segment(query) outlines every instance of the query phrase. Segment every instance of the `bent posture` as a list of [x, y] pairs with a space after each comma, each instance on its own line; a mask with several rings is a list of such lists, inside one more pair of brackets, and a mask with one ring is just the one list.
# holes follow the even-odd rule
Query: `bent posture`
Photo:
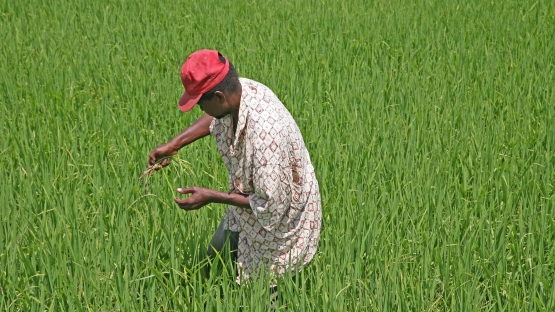
[[179, 193], [191, 195], [184, 199], [174, 199], [178, 206], [185, 210], [196, 210], [210, 203], [228, 204], [228, 208], [208, 248], [208, 253], [212, 256], [223, 248], [226, 237], [230, 237], [231, 249], [236, 249], [235, 259], [238, 271], [237, 282], [246, 281], [261, 268], [277, 277], [289, 271], [294, 273], [311, 261], [316, 251], [320, 233], [321, 217], [321, 203], [318, 182], [300, 131], [292, 116], [273, 92], [263, 84], [244, 78], [239, 78], [231, 62], [217, 51], [209, 50], [199, 50], [188, 57], [181, 70], [181, 79], [186, 90], [179, 102], [179, 108], [186, 113], [197, 104], [205, 113], [198, 120], [170, 141], [155, 148], [150, 154], [148, 164], [150, 168], [162, 159], [160, 166], [166, 166], [171, 162], [169, 156], [173, 156], [183, 147], [209, 134], [214, 136], [219, 150], [229, 174], [229, 191], [212, 190], [196, 186], [178, 189]]

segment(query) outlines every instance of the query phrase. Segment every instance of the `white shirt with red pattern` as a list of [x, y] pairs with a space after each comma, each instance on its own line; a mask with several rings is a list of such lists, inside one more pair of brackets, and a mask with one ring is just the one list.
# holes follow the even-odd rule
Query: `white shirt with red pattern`
[[239, 233], [237, 261], [238, 274], [237, 283], [248, 280], [258, 269], [265, 268], [274, 276], [280, 276], [288, 271], [295, 272], [311, 261], [316, 251], [319, 238], [322, 214], [319, 188], [311, 161], [300, 131], [290, 113], [272, 91], [263, 84], [244, 78], [239, 78], [242, 86], [242, 93], [237, 128], [234, 134], [231, 114], [218, 120], [215, 117], [210, 126], [210, 132], [215, 138], [219, 150], [229, 174], [230, 191], [249, 195], [251, 209], [229, 206], [224, 218], [225, 228]]

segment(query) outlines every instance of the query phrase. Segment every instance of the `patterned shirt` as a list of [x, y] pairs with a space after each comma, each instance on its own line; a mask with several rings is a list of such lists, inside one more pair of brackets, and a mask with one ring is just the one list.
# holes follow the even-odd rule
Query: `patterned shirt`
[[237, 282], [246, 281], [257, 269], [264, 268], [268, 270], [274, 275], [280, 276], [289, 270], [293, 274], [304, 265], [311, 261], [316, 251], [320, 233], [321, 217], [321, 203], [318, 182], [300, 131], [290, 113], [272, 91], [263, 84], [241, 77], [242, 92], [236, 132], [233, 134], [233, 123], [231, 115], [218, 119], [214, 118], [210, 126], [210, 132], [215, 137], [218, 148], [229, 173], [230, 191], [248, 195], [251, 209], [229, 206], [224, 218], [225, 229], [239, 232], [237, 260], [238, 277]]

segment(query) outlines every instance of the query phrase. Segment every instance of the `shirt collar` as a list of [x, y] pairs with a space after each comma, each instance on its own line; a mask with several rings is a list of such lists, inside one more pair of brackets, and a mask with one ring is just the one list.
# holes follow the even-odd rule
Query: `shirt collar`
[[[242, 93], [240, 103], [238, 118], [237, 124], [237, 128], [234, 135], [234, 139], [233, 146], [236, 146], [238, 142], [238, 138], [242, 135], [239, 135], [244, 131], [246, 126], [249, 113], [249, 111], [248, 102], [244, 100], [248, 97], [248, 89], [245, 84], [241, 82], [242, 88]], [[231, 123], [233, 119], [231, 117]]]

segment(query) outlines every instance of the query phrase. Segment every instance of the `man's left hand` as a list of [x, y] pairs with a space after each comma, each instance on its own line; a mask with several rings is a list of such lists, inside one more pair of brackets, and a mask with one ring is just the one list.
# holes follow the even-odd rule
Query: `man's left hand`
[[194, 186], [196, 187], [184, 188], [178, 188], [177, 191], [182, 194], [190, 194], [190, 196], [184, 199], [174, 198], [175, 201], [181, 209], [186, 210], [197, 210], [210, 203], [213, 202], [213, 197], [212, 195], [214, 191], [209, 189], [204, 188]]

